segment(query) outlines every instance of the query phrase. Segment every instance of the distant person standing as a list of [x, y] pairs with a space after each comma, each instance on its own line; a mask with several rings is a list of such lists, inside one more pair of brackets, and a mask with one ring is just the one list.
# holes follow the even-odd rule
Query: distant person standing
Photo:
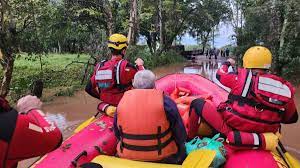
[[230, 48], [226, 48], [225, 53], [226, 57], [229, 57], [230, 50], [228, 49]]
[[209, 50], [209, 59], [211, 59], [211, 56], [214, 55], [214, 48], [213, 48]]
[[206, 56], [207, 57], [208, 57], [209, 51], [209, 49], [206, 49], [206, 54], [205, 52]]
[[224, 52], [222, 48], [220, 52], [221, 52], [221, 57], [224, 57]]
[[215, 49], [215, 59], [217, 59], [218, 55], [219, 57], [220, 51], [219, 49]]

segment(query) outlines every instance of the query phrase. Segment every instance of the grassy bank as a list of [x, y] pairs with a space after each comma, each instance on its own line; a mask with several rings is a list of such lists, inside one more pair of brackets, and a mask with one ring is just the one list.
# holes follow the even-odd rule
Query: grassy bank
[[9, 97], [14, 101], [24, 95], [29, 93], [32, 87], [33, 82], [38, 79], [42, 79], [44, 83], [44, 95], [48, 98], [54, 96], [67, 95], [71, 95], [76, 89], [81, 87], [80, 82], [83, 75], [83, 64], [70, 64], [72, 61], [87, 62], [88, 58], [88, 55], [66, 54], [50, 54], [42, 56], [41, 62], [40, 59], [32, 59], [34, 57], [23, 54], [16, 58], [11, 86], [11, 89]]
[[[29, 93], [32, 87], [32, 83], [38, 79], [42, 79], [44, 83], [43, 101], [47, 101], [51, 100], [56, 96], [72, 96], [76, 90], [84, 88], [85, 83], [81, 86], [81, 81], [83, 77], [84, 73], [84, 64], [69, 64], [75, 61], [78, 62], [87, 62], [90, 56], [83, 54], [49, 54], [41, 57], [40, 61], [40, 57], [34, 56], [34, 57], [24, 54], [17, 57], [15, 63], [12, 82], [11, 83], [11, 90], [9, 96], [10, 101], [15, 101], [21, 97]], [[132, 49], [128, 49], [127, 58], [132, 61], [138, 57], [144, 59], [146, 68], [150, 69], [164, 65], [185, 61], [182, 57], [173, 51], [164, 52], [160, 55], [151, 55], [147, 48], [143, 47], [136, 47]], [[93, 67], [91, 65], [89, 72], [92, 72]]]

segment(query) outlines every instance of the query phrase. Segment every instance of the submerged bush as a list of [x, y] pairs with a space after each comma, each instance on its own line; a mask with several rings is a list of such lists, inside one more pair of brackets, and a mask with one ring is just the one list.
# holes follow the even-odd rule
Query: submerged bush
[[164, 65], [170, 64], [178, 62], [182, 62], [185, 60], [184, 57], [179, 54], [173, 50], [166, 51], [161, 53], [162, 54], [151, 54], [147, 46], [135, 46], [127, 49], [126, 58], [130, 60], [132, 62], [134, 62], [136, 58], [140, 57], [141, 58], [144, 60], [145, 66], [146, 68], [150, 69]]

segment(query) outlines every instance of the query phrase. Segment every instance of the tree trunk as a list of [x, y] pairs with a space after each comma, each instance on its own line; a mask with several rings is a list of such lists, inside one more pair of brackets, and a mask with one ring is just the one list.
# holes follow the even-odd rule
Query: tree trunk
[[59, 41], [57, 42], [58, 48], [58, 52], [60, 55], [61, 51], [61, 45]]
[[128, 40], [129, 44], [131, 44], [135, 45], [137, 42], [137, 26], [138, 28], [137, 23], [138, 25], [137, 18], [138, 17], [137, 14], [138, 14], [137, 9], [138, 5], [137, 7], [137, 0], [131, 0], [130, 17], [129, 21], [129, 25]]
[[107, 35], [110, 36], [115, 32], [113, 32], [114, 30], [113, 16], [112, 12], [110, 2], [107, 0], [103, 3], [105, 3], [105, 7], [104, 8], [107, 19]]
[[4, 97], [6, 97], [9, 92], [10, 83], [12, 78], [13, 69], [14, 65], [14, 59], [12, 55], [9, 55], [5, 56], [6, 61], [6, 65], [3, 72], [3, 79], [1, 84], [1, 88], [0, 95]]
[[164, 41], [164, 34], [163, 30], [164, 32], [163, 24], [162, 9], [162, 0], [159, 0], [159, 4], [158, 9], [159, 13], [158, 11], [159, 17], [159, 27], [160, 37], [159, 35], [160, 39], [160, 48], [163, 49]]
[[42, 79], [37, 79], [39, 80], [34, 81], [33, 86], [31, 91], [32, 95], [37, 96], [39, 98], [43, 97], [42, 96], [43, 90], [44, 85]]

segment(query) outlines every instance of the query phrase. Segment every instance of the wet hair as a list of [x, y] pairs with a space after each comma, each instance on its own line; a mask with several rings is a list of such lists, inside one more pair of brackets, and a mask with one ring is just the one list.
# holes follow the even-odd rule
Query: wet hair
[[155, 75], [152, 71], [148, 70], [141, 70], [143, 71], [139, 71], [135, 74], [133, 83], [133, 87], [136, 89], [154, 89], [155, 87], [155, 79], [156, 79]]

